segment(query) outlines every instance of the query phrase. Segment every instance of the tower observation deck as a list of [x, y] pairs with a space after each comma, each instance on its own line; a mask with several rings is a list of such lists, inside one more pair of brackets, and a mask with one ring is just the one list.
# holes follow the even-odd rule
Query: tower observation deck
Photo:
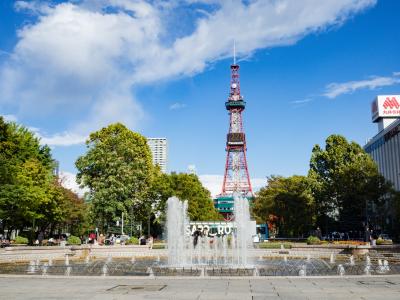
[[240, 194], [250, 200], [254, 198], [252, 190], [246, 157], [246, 137], [243, 128], [243, 124], [242, 113], [245, 109], [246, 103], [241, 95], [240, 89], [239, 70], [239, 65], [235, 62], [231, 66], [231, 74], [230, 91], [225, 106], [229, 113], [229, 129], [226, 140], [226, 150], [227, 154], [226, 159], [224, 176], [221, 194], [214, 200], [214, 204], [220, 213], [224, 215], [225, 219], [231, 219], [233, 212], [233, 195], [236, 193]]

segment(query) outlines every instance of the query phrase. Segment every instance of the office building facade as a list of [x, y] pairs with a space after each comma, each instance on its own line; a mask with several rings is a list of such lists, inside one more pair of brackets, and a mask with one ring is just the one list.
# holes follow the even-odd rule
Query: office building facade
[[147, 138], [147, 142], [152, 153], [153, 161], [154, 164], [159, 166], [162, 172], [165, 173], [167, 172], [167, 139], [165, 138]]
[[372, 104], [372, 121], [378, 123], [378, 134], [368, 141], [364, 148], [367, 153], [369, 153], [377, 164], [380, 172], [387, 180], [391, 182], [396, 190], [400, 191], [400, 95], [392, 95], [388, 96], [378, 96]]

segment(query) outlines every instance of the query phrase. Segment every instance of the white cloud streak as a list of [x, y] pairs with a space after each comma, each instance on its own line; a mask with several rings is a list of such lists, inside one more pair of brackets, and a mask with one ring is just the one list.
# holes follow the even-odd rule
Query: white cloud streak
[[178, 110], [186, 107], [186, 104], [178, 102], [171, 104], [169, 107], [170, 110]]
[[393, 77], [370, 77], [369, 79], [357, 81], [352, 81], [341, 83], [331, 83], [327, 85], [325, 93], [322, 95], [328, 98], [333, 99], [341, 95], [345, 94], [349, 94], [354, 92], [358, 90], [365, 89], [374, 90], [383, 87], [395, 85], [400, 83], [400, 78], [396, 78], [397, 74], [395, 72]]
[[[306, 35], [339, 25], [352, 16], [376, 4], [376, 0], [292, 0], [272, 1], [256, 0], [244, 2], [238, 0], [218, 1], [175, 1], [164, 3], [157, 1], [131, 0], [84, 0], [50, 5], [39, 1], [17, 1], [15, 8], [20, 11], [30, 11], [38, 16], [31, 22], [18, 30], [18, 41], [11, 55], [0, 68], [0, 105], [11, 107], [18, 118], [26, 116], [39, 119], [49, 116], [57, 117], [63, 122], [61, 132], [47, 137], [47, 141], [60, 145], [75, 144], [81, 136], [87, 136], [89, 132], [118, 120], [135, 130], [144, 119], [146, 115], [140, 103], [134, 96], [135, 87], [144, 83], [148, 84], [183, 76], [190, 76], [201, 72], [214, 62], [232, 55], [232, 40], [236, 40], [237, 52], [240, 57], [246, 57], [259, 49], [293, 44]], [[178, 4], [189, 10], [197, 10], [195, 4], [208, 5], [207, 14], [193, 14], [192, 24], [183, 24], [173, 18]], [[194, 29], [182, 35], [166, 28], [175, 28], [179, 26], [191, 25]]]

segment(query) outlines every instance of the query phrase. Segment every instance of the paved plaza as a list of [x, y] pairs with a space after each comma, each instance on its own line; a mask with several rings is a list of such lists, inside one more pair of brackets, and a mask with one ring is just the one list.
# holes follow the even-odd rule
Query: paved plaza
[[0, 276], [0, 299], [136, 299], [171, 299], [175, 300], [184, 299], [238, 299], [243, 300], [252, 299], [256, 300], [269, 299], [373, 299], [396, 300], [400, 299], [400, 276], [322, 277], [312, 277], [236, 278], [168, 278], [146, 279], [134, 277], [126, 278], [96, 277], [58, 277], [54, 278], [25, 276]]

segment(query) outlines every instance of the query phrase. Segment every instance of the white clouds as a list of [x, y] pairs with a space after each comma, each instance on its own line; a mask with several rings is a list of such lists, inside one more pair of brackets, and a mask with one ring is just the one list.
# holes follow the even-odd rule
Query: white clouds
[[393, 77], [372, 77], [366, 80], [343, 82], [345, 83], [331, 83], [327, 85], [325, 93], [323, 95], [328, 98], [332, 99], [337, 97], [343, 94], [347, 94], [352, 93], [357, 90], [364, 89], [368, 89], [373, 90], [382, 87], [394, 85], [400, 83], [400, 78], [396, 78], [395, 76], [398, 76], [395, 72]]
[[306, 98], [304, 99], [291, 101], [290, 103], [292, 104], [299, 105], [305, 104], [309, 102], [313, 101], [313, 98]]
[[[204, 187], [206, 187], [211, 193], [212, 197], [214, 197], [221, 193], [222, 186], [223, 180], [223, 176], [221, 175], [198, 175], [199, 178]], [[257, 192], [260, 188], [265, 186], [267, 183], [267, 179], [265, 178], [251, 178], [251, 182], [253, 190], [253, 192]]]
[[[186, 5], [185, 2], [175, 2], [165, 5], [157, 1], [131, 0], [86, 0], [48, 5], [44, 2], [17, 1], [15, 6], [19, 10], [30, 10], [37, 15], [37, 20], [18, 31], [18, 42], [11, 56], [0, 69], [0, 103], [13, 108], [17, 115], [35, 116], [39, 119], [51, 115], [63, 120], [62, 129], [49, 140], [60, 145], [68, 145], [61, 140], [79, 141], [81, 137], [111, 121], [121, 121], [135, 129], [143, 120], [145, 114], [140, 104], [133, 96], [133, 91], [138, 84], [170, 79], [179, 76], [189, 76], [202, 71], [212, 62], [230, 56], [233, 38], [237, 43], [237, 51], [240, 56], [248, 56], [257, 49], [292, 44], [308, 34], [342, 23], [350, 16], [376, 4], [376, 0], [295, 0], [273, 1], [255, 0], [244, 3], [238, 0], [222, 1], [193, 1], [197, 3], [211, 3], [212, 9], [192, 20], [194, 30], [182, 36], [166, 29], [174, 14], [176, 5]], [[198, 9], [190, 5], [186, 9]]]
[[17, 120], [18, 120], [16, 116], [11, 114], [5, 114], [7, 115], [3, 115], [4, 120], [8, 122], [17, 122]]
[[170, 111], [171, 110], [178, 110], [186, 107], [186, 104], [178, 102], [176, 102], [172, 104], [169, 106]]
[[39, 137], [42, 144], [46, 144], [50, 146], [68, 146], [73, 145], [80, 144], [84, 143], [87, 137], [79, 135], [75, 133], [64, 132], [62, 133], [57, 133], [53, 135], [49, 135], [47, 136], [42, 133], [36, 133]]
[[76, 175], [72, 173], [64, 171], [61, 171], [60, 174], [60, 181], [62, 186], [68, 189], [69, 189], [80, 196], [81, 197], [83, 197], [86, 192], [88, 192], [88, 189], [86, 188], [83, 189], [79, 187], [79, 186], [76, 181]]

